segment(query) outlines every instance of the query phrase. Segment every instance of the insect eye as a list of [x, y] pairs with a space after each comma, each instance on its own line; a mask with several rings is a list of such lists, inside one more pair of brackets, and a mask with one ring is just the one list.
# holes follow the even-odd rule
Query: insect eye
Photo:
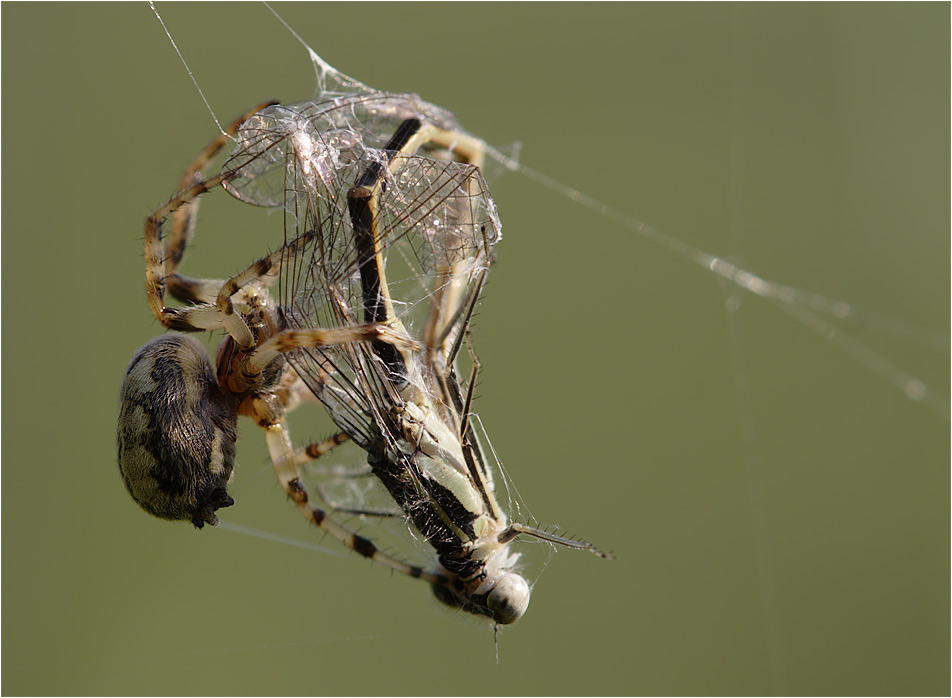
[[524, 578], [514, 573], [505, 573], [486, 596], [486, 603], [490, 616], [495, 622], [505, 625], [513, 623], [523, 616], [528, 607], [530, 595], [530, 587]]

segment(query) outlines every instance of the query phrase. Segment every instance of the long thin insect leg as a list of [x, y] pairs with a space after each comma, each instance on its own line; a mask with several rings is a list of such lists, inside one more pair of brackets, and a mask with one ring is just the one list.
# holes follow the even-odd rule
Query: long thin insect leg
[[587, 550], [603, 558], [609, 559], [613, 559], [613, 555], [601, 551], [588, 542], [575, 540], [552, 534], [542, 530], [520, 524], [513, 523], [505, 530], [499, 534], [498, 539], [500, 543], [507, 543], [513, 540], [519, 535], [526, 535], [567, 547], [583, 550]]
[[[292, 457], [296, 467], [300, 467], [319, 458], [328, 453], [340, 445], [349, 441], [350, 437], [345, 432], [340, 432], [323, 441], [312, 443], [295, 451]], [[338, 505], [330, 495], [321, 481], [316, 481], [314, 487], [321, 499], [333, 512], [367, 517], [384, 518], [391, 518], [402, 516], [402, 512], [397, 509], [377, 509], [350, 507]], [[349, 473], [340, 477], [347, 479], [374, 477], [369, 468], [365, 468], [356, 473]]]
[[[361, 260], [360, 271], [365, 322], [383, 322], [399, 328], [399, 322], [394, 311], [386, 276], [383, 249], [383, 232], [380, 228], [379, 199], [388, 179], [405, 166], [408, 158], [426, 143], [433, 143], [456, 150], [469, 159], [481, 161], [485, 145], [476, 139], [433, 127], [414, 117], [403, 121], [383, 149], [387, 161], [372, 163], [349, 191], [347, 197], [357, 250]], [[373, 348], [394, 376], [403, 375], [405, 367], [405, 359], [395, 347], [376, 343]]]
[[295, 450], [294, 455], [292, 456], [294, 464], [299, 467], [309, 462], [317, 459], [350, 440], [350, 438], [345, 432], [341, 431], [323, 441], [311, 443], [304, 447]]

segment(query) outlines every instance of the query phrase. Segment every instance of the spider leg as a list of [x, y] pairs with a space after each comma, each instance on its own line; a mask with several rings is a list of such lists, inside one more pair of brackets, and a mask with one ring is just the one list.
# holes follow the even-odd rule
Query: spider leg
[[[168, 202], [154, 211], [146, 220], [144, 240], [146, 264], [146, 288], [150, 306], [158, 319], [166, 326], [171, 326], [163, 319], [164, 301], [167, 281], [169, 286], [168, 290], [178, 299], [190, 302], [206, 298], [196, 289], [204, 289], [209, 282], [196, 280], [175, 274], [194, 231], [200, 195], [224, 182], [232, 174], [226, 173], [205, 180], [202, 175], [214, 158], [249, 117], [266, 107], [278, 103], [271, 101], [257, 105], [231, 123], [224, 132], [210, 142], [186, 169], [180, 181], [179, 192]], [[169, 216], [173, 219], [167, 249], [162, 241], [162, 228]]]
[[[254, 106], [229, 124], [224, 131], [211, 141], [206, 146], [184, 171], [179, 184], [179, 191], [183, 191], [191, 187], [203, 179], [205, 171], [219, 152], [233, 137], [244, 122], [256, 113], [267, 107], [279, 103], [275, 101], [268, 101]], [[170, 274], [176, 270], [184, 255], [185, 249], [193, 234], [200, 199], [193, 199], [176, 210], [172, 215], [171, 228], [166, 253], [166, 271]]]
[[[176, 277], [175, 290], [190, 300], [200, 300], [199, 304], [178, 308], [167, 308], [163, 302], [157, 316], [162, 324], [169, 328], [187, 332], [206, 330], [225, 329], [243, 349], [250, 349], [256, 343], [247, 323], [235, 309], [232, 298], [242, 290], [267, 281], [303, 250], [316, 234], [311, 230], [296, 238], [272, 253], [257, 260], [233, 277], [223, 282], [212, 280], [189, 280], [188, 284], [181, 282], [182, 277]], [[150, 301], [158, 300], [157, 296], [150, 295]]]
[[226, 280], [220, 279], [197, 279], [173, 273], [166, 278], [166, 289], [169, 295], [183, 303], [200, 304], [214, 304]]
[[261, 377], [266, 368], [281, 354], [295, 351], [299, 349], [316, 348], [367, 341], [380, 342], [407, 350], [419, 350], [421, 346], [399, 331], [378, 323], [367, 324], [333, 329], [288, 329], [277, 333], [245, 356], [237, 367], [227, 375], [224, 387], [236, 394], [246, 393], [261, 384]]

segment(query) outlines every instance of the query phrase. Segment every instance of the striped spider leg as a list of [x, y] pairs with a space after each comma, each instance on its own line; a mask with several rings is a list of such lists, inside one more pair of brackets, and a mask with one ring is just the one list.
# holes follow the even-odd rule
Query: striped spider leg
[[[288, 356], [289, 363], [325, 406], [338, 426], [367, 453], [368, 464], [410, 523], [437, 552], [437, 565], [424, 575], [441, 602], [502, 624], [512, 623], [526, 612], [529, 583], [512, 570], [519, 558], [507, 545], [521, 533], [606, 556], [589, 545], [509, 522], [494, 496], [492, 475], [469, 418], [474, 375], [464, 396], [454, 367], [492, 258], [492, 246], [500, 239], [498, 215], [478, 166], [482, 142], [459, 132], [455, 122], [436, 123], [414, 96], [376, 95], [267, 109], [243, 126], [234, 160], [242, 164], [242, 176], [225, 184], [239, 199], [272, 205], [283, 195], [288, 239], [307, 229], [318, 232], [295, 268], [283, 273], [280, 299], [290, 326], [353, 326], [360, 322], [385, 325], [420, 342], [421, 347], [376, 341], [316, 348]], [[286, 488], [300, 491], [300, 505], [306, 505], [307, 488], [295, 479], [294, 453], [287, 438], [275, 432], [268, 445]], [[388, 122], [393, 135], [384, 143], [375, 140]], [[280, 192], [274, 174], [284, 177]]]
[[[277, 105], [277, 101], [272, 100], [257, 105], [229, 124], [227, 128], [207, 145], [186, 169], [180, 181], [179, 194], [168, 203], [154, 212], [146, 221], [145, 242], [147, 277], [147, 293], [151, 307], [159, 320], [168, 326], [164, 320], [164, 296], [166, 291], [175, 298], [185, 303], [212, 303], [220, 291], [223, 282], [219, 280], [192, 279], [178, 274], [177, 269], [184, 256], [185, 250], [193, 234], [202, 193], [216, 184], [205, 181], [204, 173], [224, 146], [234, 139], [235, 134], [243, 123], [254, 114], [269, 106]], [[161, 235], [163, 222], [170, 216], [172, 220], [167, 244], [163, 243]]]

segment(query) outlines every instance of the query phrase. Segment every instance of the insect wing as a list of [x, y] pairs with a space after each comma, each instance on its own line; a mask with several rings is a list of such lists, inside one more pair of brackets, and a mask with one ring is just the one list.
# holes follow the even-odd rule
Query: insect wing
[[[489, 190], [477, 167], [450, 160], [385, 152], [380, 148], [407, 115], [439, 118], [441, 127], [455, 125], [451, 115], [412, 96], [375, 93], [338, 99], [326, 104], [307, 103], [266, 109], [250, 119], [240, 130], [238, 145], [224, 169], [234, 173], [225, 186], [237, 198], [262, 206], [283, 206], [286, 242], [299, 241], [298, 251], [282, 271], [278, 295], [289, 325], [296, 328], [341, 327], [369, 321], [360, 270], [363, 264], [379, 263], [386, 276], [384, 291], [392, 307], [391, 323], [425, 346], [437, 349], [444, 362], [470, 319], [463, 306], [473, 303], [492, 259], [492, 247], [501, 237], [501, 226]], [[364, 448], [381, 432], [385, 412], [399, 401], [384, 366], [367, 346], [343, 345], [335, 347], [302, 351], [288, 358], [308, 387], [323, 402], [339, 426]], [[375, 247], [372, 253], [358, 246], [348, 204], [348, 192], [373, 166], [384, 172], [375, 209], [373, 228]], [[433, 394], [437, 387], [425, 370], [411, 376], [419, 389]]]
[[[419, 118], [444, 130], [462, 132], [452, 112], [423, 101], [417, 95], [381, 93], [367, 89], [365, 93], [340, 95], [328, 101], [311, 101], [288, 105], [274, 105], [255, 114], [244, 123], [236, 135], [236, 146], [222, 170], [233, 175], [223, 186], [236, 198], [258, 206], [277, 207], [286, 204], [285, 183], [296, 178], [293, 169], [301, 168], [306, 176], [315, 172], [329, 188], [336, 168], [344, 168], [368, 149], [381, 149], [397, 126], [406, 119]], [[344, 172], [338, 172], [336, 178], [340, 179]]]
[[[491, 262], [492, 245], [500, 239], [500, 226], [491, 197], [477, 168], [460, 163], [415, 156], [406, 157], [381, 194], [376, 215], [377, 254], [382, 258], [395, 323], [414, 340], [436, 351], [445, 362], [470, 317], [462, 308], [477, 293]], [[306, 230], [317, 230], [310, 251], [281, 287], [281, 297], [290, 325], [304, 327], [346, 326], [368, 320], [359, 267], [372, 261], [357, 247], [345, 195], [357, 175], [381, 157], [380, 151], [370, 151], [359, 165], [336, 171], [342, 176], [335, 191], [323, 192], [323, 181], [317, 194], [303, 197], [308, 206], [304, 216], [292, 216]], [[299, 353], [289, 358], [303, 380], [356, 442], [365, 446], [386, 422], [385, 412], [398, 401], [385, 366], [367, 346], [344, 345]], [[429, 371], [407, 374], [418, 390], [437, 396], [437, 402], [447, 403]]]

